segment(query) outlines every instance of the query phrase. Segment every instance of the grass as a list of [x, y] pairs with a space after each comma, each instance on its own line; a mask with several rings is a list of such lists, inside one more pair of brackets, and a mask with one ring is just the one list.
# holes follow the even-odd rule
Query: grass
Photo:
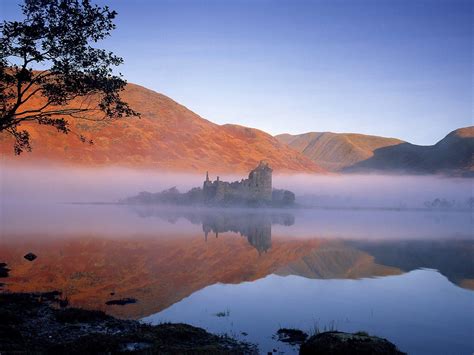
[[310, 331], [310, 336], [313, 336], [321, 333], [328, 332], [338, 331], [335, 321], [331, 321], [328, 325], [323, 325], [325, 326], [321, 328], [318, 322], [316, 321], [315, 321], [311, 330]]
[[228, 309], [224, 310], [226, 311], [221, 311], [214, 314], [217, 317], [229, 317], [230, 315], [230, 310]]

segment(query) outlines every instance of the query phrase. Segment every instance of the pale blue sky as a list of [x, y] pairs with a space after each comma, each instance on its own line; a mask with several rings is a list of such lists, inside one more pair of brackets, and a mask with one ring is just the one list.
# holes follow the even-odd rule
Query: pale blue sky
[[[99, 0], [99, 4], [107, 4], [118, 12], [117, 29], [104, 45], [126, 59], [121, 71], [128, 80], [165, 94], [207, 119], [217, 123], [236, 123], [261, 129], [273, 134], [315, 131], [354, 132], [396, 137], [418, 144], [433, 144], [455, 128], [472, 125], [472, 80], [473, 6], [470, 0], [317, 0], [310, 1], [286, 0], [168, 0]], [[0, 0], [0, 19], [19, 18], [18, 0]]]

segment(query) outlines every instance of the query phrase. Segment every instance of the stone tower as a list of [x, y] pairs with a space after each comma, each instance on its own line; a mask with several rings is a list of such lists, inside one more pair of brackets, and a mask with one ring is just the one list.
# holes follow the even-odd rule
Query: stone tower
[[266, 161], [262, 160], [256, 168], [249, 173], [249, 180], [248, 178], [250, 198], [253, 200], [270, 201], [272, 200], [272, 170], [269, 165]]

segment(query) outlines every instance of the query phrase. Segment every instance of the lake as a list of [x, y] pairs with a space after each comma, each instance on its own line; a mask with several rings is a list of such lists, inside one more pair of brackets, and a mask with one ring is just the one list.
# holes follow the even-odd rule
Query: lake
[[[2, 221], [0, 245], [0, 262], [6, 262], [12, 270], [3, 287], [12, 291], [39, 291], [60, 290], [72, 305], [103, 310], [118, 317], [138, 319], [156, 324], [162, 322], [184, 322], [258, 344], [261, 352], [276, 351], [295, 354], [299, 349], [277, 341], [274, 336], [279, 327], [296, 327], [311, 333], [318, 330], [364, 331], [389, 339], [403, 351], [416, 354], [471, 354], [474, 350], [474, 259], [473, 214], [469, 211], [296, 209], [201, 209], [143, 206], [69, 204], [12, 204], [2, 204]], [[138, 302], [122, 306], [106, 306], [105, 301], [132, 297]], [[31, 251], [39, 257], [31, 263], [22, 257]]]

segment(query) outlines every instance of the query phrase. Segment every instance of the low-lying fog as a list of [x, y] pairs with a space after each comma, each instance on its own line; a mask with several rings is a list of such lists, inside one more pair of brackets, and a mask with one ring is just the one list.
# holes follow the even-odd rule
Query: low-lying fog
[[[169, 173], [149, 170], [135, 170], [119, 168], [73, 168], [13, 166], [2, 164], [0, 176], [1, 201], [3, 205], [13, 203], [72, 202], [115, 202], [120, 199], [137, 194], [141, 191], [157, 192], [175, 186], [182, 192], [196, 186], [202, 186], [205, 172], [201, 175]], [[460, 207], [467, 207], [467, 200], [473, 196], [473, 179], [432, 176], [345, 175], [309, 175], [299, 174], [290, 176], [286, 175], [274, 175], [273, 186], [290, 190], [296, 193], [298, 203], [308, 205], [324, 207], [400, 207], [423, 208], [426, 201], [432, 201], [437, 198], [446, 200]], [[221, 180], [239, 180], [246, 176], [220, 176]], [[211, 172], [210, 179], [215, 179]]]
[[[318, 207], [338, 207], [344, 209], [242, 209], [233, 213], [232, 209], [178, 208], [165, 207], [71, 204], [66, 202], [114, 202], [142, 191], [156, 192], [175, 186], [184, 191], [196, 186], [201, 186], [204, 176], [193, 174], [174, 174], [115, 168], [93, 169], [37, 167], [13, 167], [4, 165], [1, 170], [0, 241], [14, 241], [17, 235], [23, 238], [35, 238], [40, 235], [51, 237], [80, 236], [131, 237], [138, 235], [154, 237], [197, 236], [203, 233], [204, 223], [224, 230], [239, 230], [245, 234], [249, 229], [247, 225], [236, 225], [238, 220], [247, 221], [252, 225], [251, 230], [267, 230], [268, 218], [257, 214], [272, 215], [290, 223], [272, 223], [273, 237], [293, 237], [390, 238], [472, 238], [473, 214], [467, 208], [467, 201], [472, 195], [472, 179], [450, 178], [431, 176], [378, 176], [374, 175], [318, 176], [310, 175], [274, 176], [274, 187], [289, 189], [296, 193], [297, 203]], [[420, 210], [426, 201], [431, 201], [437, 198], [454, 202], [450, 208], [433, 208], [429, 210]], [[355, 211], [350, 207], [395, 207], [395, 210], [366, 210]], [[221, 176], [227, 180], [235, 180], [242, 177]], [[416, 210], [401, 209], [397, 207], [410, 207]]]

